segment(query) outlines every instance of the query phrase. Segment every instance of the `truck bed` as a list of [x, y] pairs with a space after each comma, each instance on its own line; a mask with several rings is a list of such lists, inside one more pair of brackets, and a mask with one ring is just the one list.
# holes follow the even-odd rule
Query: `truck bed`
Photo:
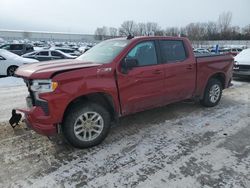
[[228, 54], [198, 54], [200, 55], [195, 55], [196, 61], [197, 63], [206, 62], [212, 62], [216, 61], [217, 62], [230, 60], [234, 57], [232, 55]]

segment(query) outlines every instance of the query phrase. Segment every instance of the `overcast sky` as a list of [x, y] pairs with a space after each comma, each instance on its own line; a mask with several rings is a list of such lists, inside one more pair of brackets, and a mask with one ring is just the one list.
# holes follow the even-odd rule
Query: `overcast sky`
[[217, 21], [218, 17], [222, 12], [231, 11], [233, 14], [232, 23], [233, 25], [244, 26], [250, 24], [250, 0], [0, 0], [0, 29], [22, 30], [45, 31], [79, 33], [91, 34], [95, 31], [96, 27], [106, 26], [119, 27], [122, 22], [126, 20], [133, 20], [137, 22], [147, 22], [149, 21], [156, 22], [163, 28], [170, 26], [184, 26], [192, 22], [198, 22]]

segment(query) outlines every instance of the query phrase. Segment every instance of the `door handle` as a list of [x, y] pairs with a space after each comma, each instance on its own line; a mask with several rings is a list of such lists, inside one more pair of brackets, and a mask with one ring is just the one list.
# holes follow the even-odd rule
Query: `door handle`
[[189, 70], [193, 69], [193, 65], [191, 64], [190, 63], [187, 67], [188, 71]]
[[161, 74], [163, 72], [160, 70], [155, 70], [154, 69], [153, 74]]

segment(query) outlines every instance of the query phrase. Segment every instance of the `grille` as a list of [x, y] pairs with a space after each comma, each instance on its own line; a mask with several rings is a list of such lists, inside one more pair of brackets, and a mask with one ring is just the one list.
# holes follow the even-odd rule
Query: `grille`
[[250, 65], [235, 65], [234, 68], [235, 69], [239, 71], [239, 70], [242, 71], [249, 71], [250, 69]]

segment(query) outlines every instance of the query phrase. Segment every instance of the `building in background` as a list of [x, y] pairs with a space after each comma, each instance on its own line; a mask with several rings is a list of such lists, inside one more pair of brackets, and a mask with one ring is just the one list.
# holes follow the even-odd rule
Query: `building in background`
[[50, 32], [46, 32], [30, 31], [26, 31], [8, 30], [0, 30], [0, 38], [4, 39], [5, 40], [20, 40], [27, 39], [33, 41], [38, 41], [42, 40], [47, 41], [62, 41], [81, 42], [96, 42], [94, 35], [80, 34], [70, 33]]

